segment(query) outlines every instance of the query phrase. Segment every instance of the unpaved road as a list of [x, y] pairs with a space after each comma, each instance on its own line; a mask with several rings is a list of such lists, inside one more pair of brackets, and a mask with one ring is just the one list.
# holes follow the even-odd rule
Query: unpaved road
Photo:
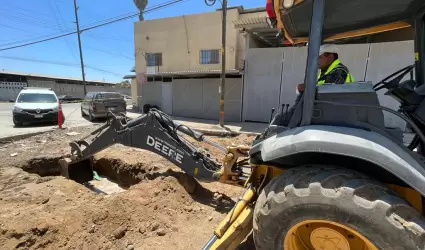
[[[235, 203], [232, 199], [240, 196], [241, 188], [219, 183], [197, 183], [163, 158], [147, 151], [116, 145], [95, 156], [95, 168], [125, 188], [121, 191], [110, 194], [96, 193], [87, 187], [54, 175], [58, 174], [57, 160], [61, 155], [69, 153], [68, 142], [84, 136], [92, 127], [80, 127], [63, 131], [57, 131], [0, 146], [0, 194], [0, 249], [200, 249], [210, 238], [215, 227]], [[253, 138], [245, 135], [234, 138], [209, 138], [223, 144], [249, 144]], [[221, 156], [216, 149], [206, 146], [207, 150], [216, 158]], [[249, 241], [244, 245], [244, 249], [254, 249]], [[72, 131], [81, 133], [73, 136], [64, 135]], [[194, 186], [197, 188], [191, 193], [187, 192]]]

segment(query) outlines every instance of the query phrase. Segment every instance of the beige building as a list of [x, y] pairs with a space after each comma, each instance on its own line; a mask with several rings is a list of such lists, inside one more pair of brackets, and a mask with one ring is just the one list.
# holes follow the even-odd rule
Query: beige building
[[[187, 116], [212, 119], [218, 118], [220, 76], [222, 59], [220, 50], [222, 38], [221, 34], [222, 24], [222, 11], [220, 9], [211, 12], [136, 22], [134, 27], [135, 35], [135, 47], [136, 63], [135, 70], [137, 78], [132, 80], [132, 95], [133, 101], [140, 111], [144, 104], [156, 105], [168, 113], [178, 116]], [[235, 23], [246, 20], [252, 20], [261, 19], [264, 24], [266, 17], [265, 9], [251, 9], [245, 10], [241, 7], [228, 9], [227, 16], [226, 61], [227, 80], [226, 89], [226, 100], [231, 104], [225, 106], [227, 119], [234, 120], [241, 120], [242, 84], [242, 75], [246, 46], [246, 35], [235, 27]], [[188, 108], [189, 103], [198, 103], [197, 107]]]
[[[207, 70], [221, 70], [221, 55], [220, 51], [222, 38], [221, 33], [222, 24], [221, 19], [222, 13], [220, 9], [216, 11], [204, 13], [159, 19], [137, 22], [134, 27], [135, 33], [136, 72], [143, 72], [145, 59], [148, 63], [148, 66], [155, 66], [156, 72], [204, 71]], [[226, 69], [231, 70], [237, 69], [243, 67], [243, 59], [245, 48], [244, 35], [235, 28], [235, 21], [248, 19], [254, 17], [266, 18], [266, 13], [263, 9], [245, 10], [240, 7], [236, 8], [229, 8], [227, 13], [226, 65]], [[157, 57], [153, 56], [156, 52]]]

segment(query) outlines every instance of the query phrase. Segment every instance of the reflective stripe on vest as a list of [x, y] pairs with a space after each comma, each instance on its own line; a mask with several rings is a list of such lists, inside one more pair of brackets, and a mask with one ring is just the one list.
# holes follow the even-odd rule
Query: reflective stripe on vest
[[[328, 75], [332, 71], [339, 68], [340, 69], [344, 69], [342, 70], [346, 71], [347, 75], [345, 82], [346, 83], [354, 82], [354, 78], [345, 68], [341, 67], [339, 67], [340, 61], [341, 60], [337, 59], [330, 65], [325, 73], [322, 77]], [[317, 85], [321, 85], [325, 83], [325, 80], [322, 80], [318, 81]], [[322, 78], [321, 77], [321, 74], [319, 74], [318, 79]]]

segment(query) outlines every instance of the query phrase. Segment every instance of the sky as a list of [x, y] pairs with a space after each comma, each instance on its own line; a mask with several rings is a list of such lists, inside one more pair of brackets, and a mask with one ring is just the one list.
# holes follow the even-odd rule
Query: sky
[[[73, 0], [0, 0], [0, 49], [35, 41], [76, 30]], [[129, 19], [84, 32], [81, 35], [84, 64], [86, 65], [85, 72], [87, 80], [99, 80], [111, 82], [121, 82], [124, 75], [131, 74], [130, 70], [134, 65], [134, 40], [133, 23], [138, 21], [138, 17]], [[0, 51], [0, 70], [80, 78], [82, 77], [80, 65], [77, 34], [41, 43], [15, 49]], [[79, 21], [81, 27], [87, 27], [114, 17], [137, 13], [137, 9], [132, 0], [77, 0]], [[185, 0], [176, 4], [144, 14], [146, 20], [212, 11], [222, 6], [218, 0], [213, 7], [207, 6], [203, 0]], [[246, 8], [264, 7], [266, 0], [228, 0], [228, 7], [242, 5]], [[167, 2], [170, 0], [149, 0], [146, 10], [156, 5]]]

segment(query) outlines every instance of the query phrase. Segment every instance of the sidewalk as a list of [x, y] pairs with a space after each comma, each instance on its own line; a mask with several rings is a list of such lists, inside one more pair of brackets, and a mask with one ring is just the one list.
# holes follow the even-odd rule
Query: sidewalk
[[[257, 123], [243, 122], [239, 123], [233, 122], [225, 123], [225, 129], [220, 126], [218, 121], [214, 120], [209, 120], [192, 118], [178, 117], [173, 117], [173, 120], [179, 123], [204, 133], [217, 134], [252, 134], [254, 135], [262, 133], [266, 128], [268, 124], [262, 123]], [[136, 118], [142, 114], [134, 112], [127, 112], [127, 116], [131, 118]]]

